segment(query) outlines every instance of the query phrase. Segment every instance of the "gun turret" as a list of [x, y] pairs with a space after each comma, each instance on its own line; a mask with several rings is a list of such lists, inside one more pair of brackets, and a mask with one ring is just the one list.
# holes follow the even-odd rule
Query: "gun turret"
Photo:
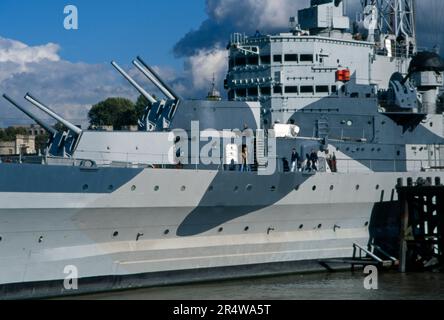
[[141, 94], [152, 104], [158, 103], [157, 102], [157, 100], [156, 100], [133, 79], [115, 62], [113, 60], [111, 63], [116, 70], [132, 85], [138, 90], [140, 94]]
[[180, 98], [169, 85], [165, 83], [157, 73], [146, 63], [144, 61], [139, 55], [133, 62], [134, 65], [148, 78], [166, 95], [169, 99], [178, 101], [181, 99]]
[[58, 121], [64, 125], [72, 132], [79, 136], [82, 134], [82, 130], [60, 116], [53, 111], [51, 109], [40, 102], [28, 93], [27, 93], [25, 97], [25, 99], [50, 116]]
[[51, 126], [39, 118], [31, 112], [27, 110], [23, 107], [21, 106], [11, 98], [5, 94], [3, 94], [4, 99], [5, 99], [13, 105], [18, 109], [24, 113], [29, 117], [32, 119], [39, 125], [43, 128], [54, 137], [57, 133], [57, 131]]

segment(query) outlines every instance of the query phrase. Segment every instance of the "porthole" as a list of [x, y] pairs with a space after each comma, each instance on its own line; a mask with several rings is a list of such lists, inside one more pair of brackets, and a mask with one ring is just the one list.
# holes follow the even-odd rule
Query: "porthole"
[[302, 223], [299, 227], [300, 231], [301, 230], [305, 227], [304, 226]]
[[87, 191], [89, 188], [90, 187], [86, 184], [82, 186], [82, 190], [85, 191]]
[[169, 228], [168, 230], [167, 228], [164, 232], [164, 235], [168, 235], [170, 232]]
[[136, 190], [136, 186], [134, 184], [131, 188], [131, 191], [135, 191]]
[[218, 230], [219, 233], [223, 232], [223, 230], [224, 230], [221, 226]]
[[397, 152], [397, 156], [401, 156], [401, 151], [398, 150]]
[[313, 186], [312, 189], [314, 191], [316, 191], [317, 187], [315, 186]]
[[276, 190], [276, 186], [273, 186], [269, 189], [273, 192], [277, 191]]
[[3, 239], [2, 236], [0, 236], [0, 243]]
[[118, 236], [119, 234], [119, 232], [117, 231], [115, 231], [114, 230], [113, 235], [114, 238]]
[[298, 185], [295, 187], [295, 191], [299, 191], [300, 187], [300, 185]]
[[376, 190], [379, 190], [380, 189], [380, 185], [376, 185]]
[[369, 222], [367, 220], [365, 223], [365, 227], [368, 227], [369, 226]]
[[357, 192], [360, 188], [360, 185], [356, 185], [355, 189], [356, 189]]
[[347, 124], [347, 126], [351, 127], [353, 124], [354, 123], [350, 120], [348, 120], [346, 124]]
[[44, 239], [43, 235], [42, 237], [41, 235], [38, 240], [39, 243], [42, 243]]
[[322, 228], [322, 224], [319, 224], [317, 228], [320, 229]]
[[182, 192], [186, 191], [186, 186], [182, 186], [181, 189]]
[[347, 152], [351, 150], [350, 149], [348, 146], [346, 149]]
[[108, 188], [109, 191], [111, 191], [115, 188], [114, 187], [113, 185], [109, 185]]
[[244, 229], [245, 232], [249, 231], [249, 227], [247, 225]]
[[155, 186], [154, 189], [154, 191], [157, 191], [155, 192], [159, 191], [160, 187], [159, 186]]
[[234, 192], [238, 192], [239, 191], [239, 187], [237, 186], [234, 187]]
[[430, 127], [433, 127], [433, 122], [430, 122], [429, 126], [430, 124]]
[[253, 187], [252, 185], [247, 185], [246, 190], [248, 191], [252, 191]]
[[211, 192], [215, 189], [214, 188], [213, 186], [209, 186], [208, 191]]
[[330, 187], [330, 191], [333, 191], [334, 190], [334, 186], [332, 184]]

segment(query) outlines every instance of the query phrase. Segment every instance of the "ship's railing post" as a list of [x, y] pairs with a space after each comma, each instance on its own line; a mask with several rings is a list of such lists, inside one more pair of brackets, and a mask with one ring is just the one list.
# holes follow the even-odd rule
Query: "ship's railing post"
[[400, 251], [401, 249], [400, 256], [400, 272], [405, 274], [406, 270], [406, 261], [408, 248], [407, 245], [407, 236], [409, 221], [409, 206], [407, 194], [404, 192], [402, 193], [401, 194], [401, 198], [403, 202], [404, 206], [404, 208], [401, 219], [401, 242]]

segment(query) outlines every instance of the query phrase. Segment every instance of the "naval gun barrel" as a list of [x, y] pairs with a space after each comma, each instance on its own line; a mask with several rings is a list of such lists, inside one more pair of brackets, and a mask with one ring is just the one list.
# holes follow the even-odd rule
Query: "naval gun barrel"
[[116, 70], [132, 85], [152, 104], [157, 103], [157, 100], [156, 100], [133, 79], [114, 61], [111, 62], [111, 63]]
[[51, 109], [40, 102], [38, 100], [28, 93], [27, 93], [25, 97], [26, 101], [27, 100], [41, 110], [64, 125], [71, 131], [75, 133], [75, 134], [79, 136], [82, 132], [82, 130], [71, 123], [64, 119], [53, 111]]
[[172, 100], [176, 100], [176, 98], [152, 75], [151, 72], [148, 71], [136, 60], [133, 61], [134, 66], [142, 72], [145, 76], [146, 77], [151, 80], [152, 84], [153, 82], [154, 84], [168, 99]]
[[25, 114], [32, 119], [39, 125], [43, 128], [53, 136], [57, 135], [57, 131], [51, 126], [45, 122], [41, 120], [35, 115], [31, 112], [27, 110], [20, 105], [7, 95], [3, 94], [4, 99], [5, 99]]
[[134, 66], [142, 72], [148, 79], [152, 81], [154, 85], [158, 87], [161, 92], [169, 99], [172, 100], [176, 100], [176, 97], [171, 94], [158, 80], [151, 72], [143, 67], [137, 60], [133, 60], [133, 62]]
[[156, 78], [160, 85], [169, 92], [170, 95], [174, 97], [174, 100], [180, 101], [180, 98], [170, 86], [164, 82], [160, 76], [139, 56], [138, 55], [137, 59], [151, 74], [154, 78]]

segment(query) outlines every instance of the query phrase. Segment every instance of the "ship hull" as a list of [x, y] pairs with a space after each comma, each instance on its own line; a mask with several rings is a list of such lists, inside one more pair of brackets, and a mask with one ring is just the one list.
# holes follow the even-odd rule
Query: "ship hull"
[[[332, 174], [320, 173], [313, 175], [285, 173], [262, 177], [252, 173], [209, 171], [147, 169], [139, 172], [112, 192], [46, 193], [24, 192], [1, 192], [0, 227], [0, 289], [3, 298], [25, 298], [84, 293], [149, 286], [317, 270], [323, 269], [319, 260], [352, 256], [352, 243], [367, 245], [371, 236], [372, 228], [399, 214], [393, 205], [397, 199], [395, 189], [398, 178], [426, 178], [425, 174], [393, 173]], [[79, 287], [75, 290], [65, 289], [66, 279], [74, 275], [67, 272], [67, 266], [75, 267]], [[63, 183], [70, 183], [61, 179], [60, 188]]]

